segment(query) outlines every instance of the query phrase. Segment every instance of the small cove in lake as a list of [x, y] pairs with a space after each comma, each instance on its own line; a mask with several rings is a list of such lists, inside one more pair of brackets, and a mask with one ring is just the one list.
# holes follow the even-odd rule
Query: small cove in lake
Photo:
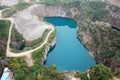
[[55, 25], [56, 31], [57, 29], [57, 34], [56, 45], [48, 54], [45, 64], [45, 65], [50, 66], [54, 65], [55, 64], [57, 68], [57, 70], [62, 71], [77, 71], [84, 72], [88, 70], [91, 66], [95, 65], [95, 60], [92, 58], [87, 50], [83, 45], [77, 38], [77, 23], [73, 20], [68, 18], [58, 17], [45, 17], [44, 20], [54, 25]]

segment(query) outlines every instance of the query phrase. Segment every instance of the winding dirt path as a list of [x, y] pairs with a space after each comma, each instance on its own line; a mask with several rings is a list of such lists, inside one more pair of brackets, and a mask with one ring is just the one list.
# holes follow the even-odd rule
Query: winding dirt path
[[45, 40], [41, 45], [34, 49], [27, 51], [19, 53], [15, 53], [10, 51], [10, 46], [9, 48], [10, 40], [11, 33], [12, 25], [9, 31], [9, 37], [7, 47], [7, 54], [6, 52], [7, 57], [15, 57], [26, 56], [31, 53], [39, 49], [44, 46], [47, 42], [48, 39], [50, 35], [54, 30], [54, 29], [51, 25], [50, 28], [51, 26], [51, 30], [47, 35], [47, 36]]
[[17, 53], [11, 52], [10, 50], [10, 45], [9, 47], [10, 43], [11, 38], [10, 40], [11, 36], [11, 33], [13, 25], [13, 21], [12, 18], [6, 18], [11, 21], [11, 25], [9, 31], [9, 35], [7, 45], [7, 49], [6, 56], [9, 57], [16, 57], [27, 56], [31, 53], [39, 49], [44, 46], [47, 42], [49, 37], [54, 30], [54, 27], [51, 25], [48, 26], [51, 28], [51, 29], [49, 33], [47, 35], [45, 40], [41, 45], [34, 49], [28, 51]]
[[[45, 26], [49, 26], [51, 30], [49, 32], [47, 35], [45, 40], [41, 45], [34, 49], [23, 52], [17, 53], [11, 52], [10, 49], [11, 35], [12, 29], [14, 22], [12, 18], [6, 18], [4, 19], [1, 17], [2, 11], [7, 10], [5, 9], [1, 10], [0, 11], [0, 20], [10, 20], [11, 22], [11, 24], [9, 30], [8, 40], [7, 45], [6, 56], [9, 57], [17, 57], [26, 56], [26, 57], [30, 55], [30, 53], [31, 53], [43, 47], [47, 42], [49, 37], [54, 30], [54, 27], [52, 25], [48, 25], [48, 24]], [[44, 25], [44, 22], [40, 22], [43, 23]]]

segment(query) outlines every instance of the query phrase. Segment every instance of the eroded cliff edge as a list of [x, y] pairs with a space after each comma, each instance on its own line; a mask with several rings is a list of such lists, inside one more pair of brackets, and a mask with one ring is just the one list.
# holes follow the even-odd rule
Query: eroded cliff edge
[[45, 60], [46, 61], [48, 53], [50, 50], [51, 49], [56, 45], [56, 37], [58, 36], [55, 36], [55, 37], [52, 41], [51, 43], [47, 43], [45, 47], [45, 51], [42, 59], [42, 63], [40, 63], [44, 65]]

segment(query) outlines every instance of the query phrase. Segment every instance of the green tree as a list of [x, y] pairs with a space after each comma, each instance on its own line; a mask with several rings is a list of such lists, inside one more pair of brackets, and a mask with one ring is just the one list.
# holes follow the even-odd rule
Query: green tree
[[97, 64], [99, 65], [95, 65], [95, 66], [91, 68], [90, 73], [91, 80], [110, 80], [108, 79], [112, 78], [113, 75], [110, 69], [102, 64]]

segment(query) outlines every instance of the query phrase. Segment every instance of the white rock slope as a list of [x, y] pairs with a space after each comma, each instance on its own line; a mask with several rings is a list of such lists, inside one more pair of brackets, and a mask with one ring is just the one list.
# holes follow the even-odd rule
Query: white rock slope
[[25, 10], [18, 12], [11, 17], [14, 19], [15, 23], [16, 26], [15, 26], [18, 31], [18, 32], [22, 34], [25, 40], [30, 41], [37, 39], [41, 37], [42, 37], [42, 35], [46, 29], [50, 29], [48, 28], [50, 27], [46, 26], [47, 25], [38, 20], [38, 18], [34, 15], [31, 14], [28, 9], [25, 9]]

